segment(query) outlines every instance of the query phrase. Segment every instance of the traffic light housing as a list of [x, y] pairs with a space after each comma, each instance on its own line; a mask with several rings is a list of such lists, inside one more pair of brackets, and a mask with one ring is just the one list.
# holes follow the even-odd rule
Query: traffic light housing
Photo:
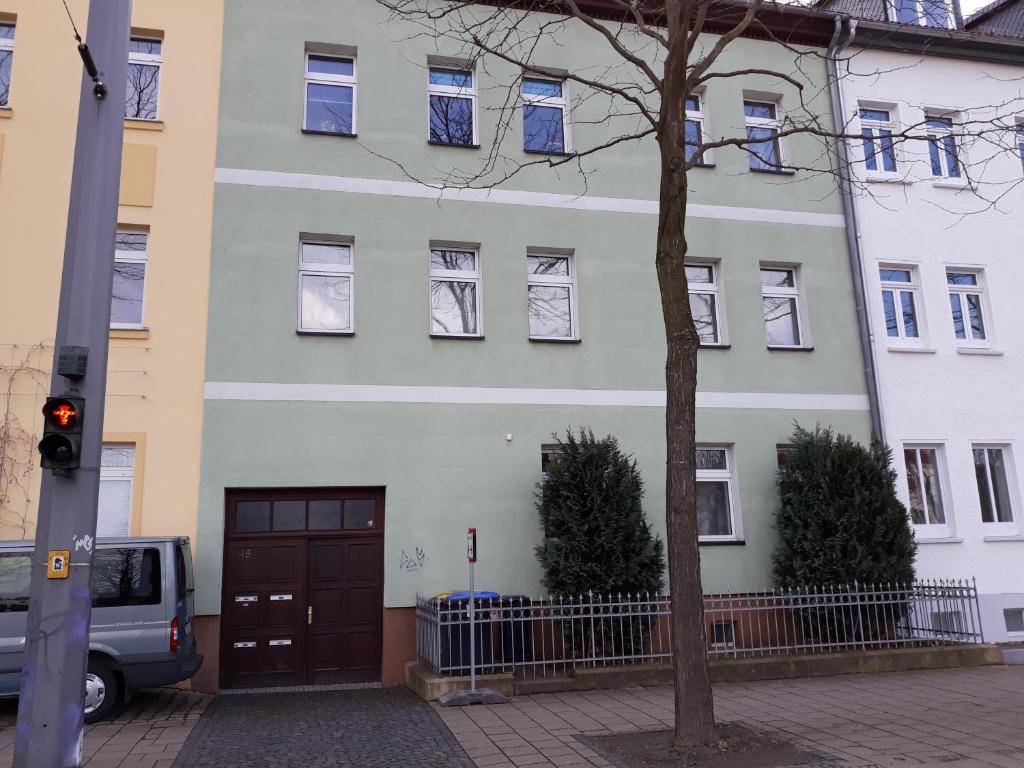
[[44, 427], [43, 436], [38, 447], [41, 457], [41, 467], [52, 470], [57, 474], [65, 474], [79, 467], [85, 402], [83, 398], [70, 396], [49, 397], [43, 407]]

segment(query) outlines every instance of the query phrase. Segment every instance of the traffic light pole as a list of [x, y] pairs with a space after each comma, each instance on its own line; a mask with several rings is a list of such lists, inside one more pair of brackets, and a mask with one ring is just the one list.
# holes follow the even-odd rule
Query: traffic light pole
[[[80, 48], [87, 70], [83, 76], [56, 333], [52, 395], [71, 393], [85, 400], [80, 468], [59, 476], [43, 470], [32, 569], [31, 593], [14, 753], [15, 768], [76, 768], [81, 764], [84, 683], [87, 666], [91, 607], [90, 576], [95, 537], [106, 378], [113, 265], [124, 120], [131, 0], [95, 0], [89, 4], [88, 41], [92, 56]], [[80, 375], [83, 351], [88, 355], [84, 375]], [[70, 551], [70, 567], [57, 553]]]

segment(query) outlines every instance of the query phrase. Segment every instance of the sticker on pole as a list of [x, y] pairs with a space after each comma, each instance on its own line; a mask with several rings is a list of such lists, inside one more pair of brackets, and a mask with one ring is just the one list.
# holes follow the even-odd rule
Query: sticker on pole
[[467, 532], [467, 558], [469, 563], [475, 563], [477, 559], [477, 533], [476, 528], [469, 528]]
[[47, 568], [47, 579], [64, 579], [68, 578], [70, 570], [70, 551], [66, 550], [50, 550], [48, 553]]

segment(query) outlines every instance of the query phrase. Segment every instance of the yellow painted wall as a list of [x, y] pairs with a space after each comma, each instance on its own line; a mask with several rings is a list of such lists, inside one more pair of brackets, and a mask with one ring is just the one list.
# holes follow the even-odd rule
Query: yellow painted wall
[[[136, 30], [157, 31], [163, 36], [163, 58], [158, 107], [160, 122], [153, 125], [126, 120], [124, 162], [119, 223], [150, 229], [144, 312], [145, 331], [112, 331], [104, 439], [137, 443], [132, 534], [195, 536], [199, 466], [212, 207], [223, 9], [221, 0], [134, 0], [132, 26]], [[0, 539], [33, 535], [40, 474], [35, 446], [39, 436], [42, 396], [48, 390], [82, 68], [62, 4], [37, 0], [0, 0], [0, 19], [17, 19], [9, 109], [0, 109], [0, 459], [7, 459], [0, 473]], [[70, 0], [69, 7], [84, 34], [88, 0]], [[15, 429], [12, 437], [2, 438], [5, 423]]]

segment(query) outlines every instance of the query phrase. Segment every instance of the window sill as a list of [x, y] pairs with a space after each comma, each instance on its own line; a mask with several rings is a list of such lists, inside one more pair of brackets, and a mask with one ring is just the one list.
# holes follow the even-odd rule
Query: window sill
[[957, 537], [935, 537], [915, 536], [916, 543], [921, 544], [943, 544], [962, 543], [964, 539]]
[[812, 346], [792, 346], [768, 345], [765, 347], [770, 351], [780, 351], [803, 352], [813, 352], [815, 348]]
[[111, 328], [109, 331], [109, 338], [114, 339], [131, 339], [144, 340], [150, 337], [150, 328]]
[[722, 350], [727, 350], [731, 349], [731, 344], [700, 344], [697, 349]]
[[901, 353], [931, 354], [935, 354], [937, 350], [931, 347], [896, 346], [895, 346], [887, 346], [888, 352]]
[[932, 183], [933, 187], [940, 188], [964, 190], [968, 189], [969, 185], [966, 181], [946, 180], [934, 180]]
[[794, 170], [782, 168], [774, 169], [749, 168], [749, 172], [753, 173], [788, 176], [794, 176], [797, 172]]
[[430, 333], [428, 338], [442, 340], [464, 340], [473, 341], [482, 340], [485, 338], [483, 334], [475, 335], [467, 335], [439, 334]]
[[546, 155], [560, 157], [569, 157], [574, 155], [576, 153], [562, 151], [562, 152], [528, 149], [524, 147], [523, 152], [527, 154]]
[[713, 162], [701, 162], [703, 163], [698, 163], [691, 167], [694, 169], [701, 168], [712, 169], [716, 167], [716, 164]]
[[297, 329], [295, 334], [302, 336], [324, 336], [335, 337], [339, 336], [344, 337], [351, 337], [355, 335], [355, 331], [331, 331], [323, 330], [319, 331], [315, 330], [307, 330]]
[[1024, 535], [1020, 534], [1014, 534], [1010, 535], [991, 535], [982, 537], [984, 542], [1009, 542], [1018, 541], [1016, 542], [1024, 541]]
[[446, 147], [462, 149], [480, 149], [480, 144], [461, 144], [428, 140], [428, 146]]
[[528, 341], [538, 343], [571, 344], [579, 344], [583, 341], [579, 338], [534, 337], [530, 336]]
[[998, 349], [985, 348], [957, 347], [957, 353], [964, 355], [998, 356], [1002, 356], [1004, 352]]
[[698, 542], [699, 546], [745, 546], [745, 540], [734, 539], [726, 540], [707, 540], [698, 538]]
[[161, 120], [150, 120], [130, 118], [125, 118], [125, 128], [130, 129], [152, 131], [163, 131], [165, 127], [165, 123]]
[[909, 179], [896, 175], [870, 174], [869, 172], [864, 178], [866, 182], [873, 183], [885, 183], [901, 185], [908, 185], [912, 183]]
[[332, 136], [346, 138], [357, 138], [357, 133], [347, 133], [326, 131], [322, 131], [311, 129], [302, 128], [301, 130], [302, 134], [315, 135]]
[[13, 117], [14, 111], [10, 106], [4, 106], [0, 108], [0, 119], [8, 119]]

